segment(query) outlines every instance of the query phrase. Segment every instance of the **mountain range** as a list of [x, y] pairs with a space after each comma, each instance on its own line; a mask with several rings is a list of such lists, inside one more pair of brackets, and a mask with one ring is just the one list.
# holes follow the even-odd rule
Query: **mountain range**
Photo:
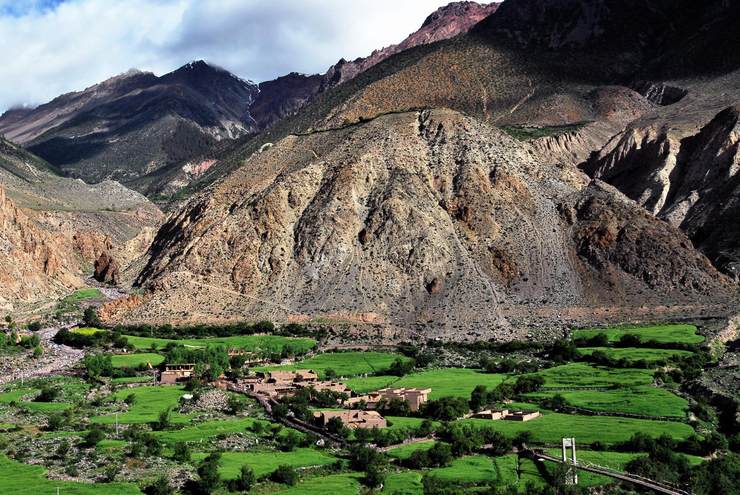
[[[508, 0], [501, 4], [455, 3], [436, 11], [407, 40], [352, 62], [340, 61], [324, 75], [292, 74], [256, 85], [200, 61], [161, 77], [143, 73], [126, 74], [31, 110], [13, 110], [0, 117], [0, 132], [47, 160], [24, 158], [55, 181], [119, 182], [155, 198], [178, 195], [145, 253], [124, 250], [122, 237], [110, 251], [121, 268], [118, 284], [132, 283], [142, 293], [107, 305], [101, 313], [108, 321], [181, 322], [271, 318], [277, 321], [331, 320], [363, 333], [397, 340], [412, 335], [513, 338], [601, 318], [622, 320], [653, 315], [724, 314], [737, 306], [740, 233], [735, 221], [738, 208], [740, 70], [737, 3], [718, 0], [705, 2], [654, 0]], [[151, 223], [159, 225], [159, 212], [142, 195], [134, 202], [151, 211]], [[21, 188], [16, 186], [11, 201], [22, 202]], [[17, 234], [12, 239], [46, 234]]]

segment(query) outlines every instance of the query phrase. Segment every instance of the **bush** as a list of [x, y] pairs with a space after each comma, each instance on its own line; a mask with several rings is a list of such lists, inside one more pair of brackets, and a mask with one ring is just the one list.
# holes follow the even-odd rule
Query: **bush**
[[428, 418], [444, 421], [451, 421], [460, 417], [468, 413], [469, 409], [468, 402], [464, 398], [447, 396], [436, 400], [431, 400], [424, 404], [421, 409], [422, 415]]
[[292, 467], [288, 465], [280, 465], [276, 470], [272, 472], [270, 476], [270, 480], [279, 483], [285, 484], [290, 486], [294, 486], [298, 481], [299, 477], [297, 471]]
[[253, 471], [249, 466], [243, 465], [240, 470], [239, 476], [234, 480], [230, 481], [229, 486], [230, 491], [235, 491], [248, 492], [252, 488], [256, 481], [256, 477]]
[[404, 360], [398, 357], [391, 365], [388, 370], [386, 374], [397, 376], [403, 376], [412, 372], [415, 366], [414, 360]]
[[214, 452], [207, 456], [198, 467], [197, 472], [200, 478], [199, 484], [199, 488], [206, 493], [211, 493], [219, 488], [221, 484], [221, 480], [219, 472], [219, 465], [221, 458], [221, 452]]
[[191, 452], [189, 447], [186, 442], [177, 442], [174, 447], [173, 460], [182, 463], [190, 462], [191, 458]]
[[105, 438], [105, 432], [99, 427], [95, 426], [85, 434], [83, 438], [82, 446], [86, 448], [90, 448], [94, 447], [101, 441]]

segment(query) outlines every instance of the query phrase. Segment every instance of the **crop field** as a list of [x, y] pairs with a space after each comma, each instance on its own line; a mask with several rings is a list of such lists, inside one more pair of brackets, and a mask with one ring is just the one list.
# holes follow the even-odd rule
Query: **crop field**
[[79, 327], [73, 329], [72, 332], [77, 334], [89, 336], [94, 335], [101, 332], [105, 332], [105, 330], [93, 327]]
[[610, 387], [615, 385], [626, 386], [648, 385], [653, 382], [653, 371], [644, 369], [614, 369], [582, 363], [569, 363], [540, 371], [535, 373], [545, 378], [544, 388], [579, 388]]
[[351, 390], [362, 393], [389, 386], [398, 387], [406, 387], [433, 388], [429, 398], [434, 399], [445, 396], [452, 396], [469, 398], [472, 391], [477, 385], [484, 385], [490, 388], [494, 388], [509, 377], [504, 374], [497, 374], [485, 373], [478, 370], [463, 368], [441, 368], [409, 374], [403, 377], [383, 376], [376, 376], [350, 379], [345, 382]]
[[601, 329], [590, 329], [578, 330], [573, 333], [574, 338], [589, 338], [601, 333], [606, 334], [610, 342], [617, 342], [623, 335], [630, 334], [637, 335], [644, 341], [648, 341], [652, 340], [662, 343], [677, 343], [696, 344], [704, 341], [704, 337], [697, 334], [697, 329], [694, 325], [680, 324], [669, 324], [667, 325], [639, 326], [630, 326], [616, 327]]
[[671, 361], [675, 356], [682, 357], [691, 356], [692, 352], [683, 350], [667, 349], [635, 348], [587, 347], [577, 349], [581, 355], [589, 355], [596, 351], [601, 351], [609, 357], [613, 359], [626, 359], [631, 361], [644, 360], [650, 363], [654, 363], [660, 360], [667, 361]]
[[433, 447], [437, 443], [433, 440], [428, 440], [430, 441], [420, 442], [404, 445], [390, 450], [386, 453], [391, 457], [401, 459], [406, 459], [410, 457], [412, 453], [421, 450], [427, 450]]
[[[225, 435], [239, 433], [250, 435], [254, 435], [250, 430], [255, 423], [260, 423], [266, 427], [272, 424], [268, 421], [251, 418], [237, 418], [239, 419], [221, 420], [213, 420], [204, 422], [177, 430], [173, 430], [154, 432], [154, 435], [167, 444], [173, 444], [177, 442], [197, 442], [207, 440], [220, 435]], [[291, 430], [285, 428], [281, 430], [281, 434], [284, 434]], [[297, 435], [302, 435], [301, 433], [296, 431]]]
[[85, 289], [80, 289], [62, 299], [62, 302], [67, 303], [76, 303], [84, 300], [100, 298], [104, 296], [99, 289], [95, 288], [87, 288]]
[[[626, 413], [647, 416], [672, 417], [681, 418], [685, 417], [688, 404], [686, 400], [664, 389], [652, 386], [639, 386], [602, 391], [565, 391], [557, 393], [564, 397], [570, 405], [595, 411]], [[527, 397], [539, 399], [554, 396], [557, 392], [540, 393], [527, 394]]]
[[164, 357], [162, 355], [154, 353], [136, 353], [132, 354], [120, 354], [111, 356], [112, 363], [114, 367], [118, 368], [137, 367], [149, 363], [153, 366], [156, 366], [164, 361]]
[[44, 468], [40, 466], [32, 466], [19, 463], [9, 459], [3, 455], [0, 455], [0, 494], [27, 495], [52, 494], [57, 493], [57, 488], [60, 494], [69, 495], [143, 495], [136, 485], [119, 483], [101, 484], [91, 484], [52, 480], [47, 479]]
[[[241, 467], [245, 464], [252, 468], [257, 477], [269, 474], [281, 465], [287, 465], [295, 467], [321, 466], [334, 463], [337, 459], [316, 449], [310, 448], [298, 448], [290, 452], [271, 451], [257, 452], [227, 452], [223, 453], [220, 464], [220, 474], [227, 479], [232, 479], [238, 477]], [[194, 454], [193, 458], [197, 460], [205, 457], [207, 454]]]
[[276, 492], [276, 495], [355, 495], [360, 493], [360, 481], [361, 475], [357, 474], [339, 474], [335, 475], [314, 477], [298, 483], [296, 486]]
[[295, 353], [305, 353], [316, 345], [315, 339], [305, 338], [297, 338], [269, 335], [255, 335], [220, 337], [215, 337], [200, 339], [168, 339], [132, 336], [126, 335], [129, 344], [138, 349], [151, 349], [153, 343], [157, 349], [162, 349], [169, 344], [173, 343], [196, 348], [201, 348], [211, 345], [220, 345], [232, 348], [240, 348], [248, 351], [268, 353], [279, 353], [286, 348], [290, 349]]
[[449, 466], [431, 470], [432, 475], [441, 480], [465, 483], [475, 483], [490, 482], [497, 479], [497, 470], [491, 457], [483, 455], [475, 455], [453, 460]]
[[254, 369], [265, 370], [280, 370], [313, 369], [323, 376], [324, 372], [328, 369], [332, 369], [340, 376], [352, 376], [386, 371], [397, 358], [405, 359], [400, 354], [381, 352], [329, 352], [316, 355], [291, 365], [262, 367]]
[[398, 494], [407, 495], [423, 495], [423, 487], [421, 482], [422, 478], [422, 474], [417, 471], [404, 471], [390, 474], [386, 477], [383, 489], [381, 493], [385, 495], [394, 495]]
[[513, 437], [518, 433], [524, 431], [530, 431], [534, 442], [542, 443], [557, 444], [564, 435], [576, 437], [581, 444], [591, 444], [598, 441], [609, 444], [627, 440], [635, 433], [644, 433], [654, 437], [665, 434], [676, 439], [685, 439], [695, 432], [689, 425], [680, 422], [638, 419], [619, 417], [571, 415], [544, 411], [543, 416], [528, 422], [509, 421], [505, 420], [493, 421], [481, 419], [466, 419], [461, 421], [468, 422], [481, 427], [491, 427], [509, 437]]
[[[157, 420], [161, 411], [168, 409], [174, 409], [178, 404], [180, 397], [184, 394], [183, 387], [177, 386], [144, 386], [119, 390], [114, 396], [116, 400], [122, 400], [132, 393], [136, 396], [135, 402], [127, 411], [118, 414], [118, 422], [125, 424], [136, 424], [153, 422]], [[91, 422], [103, 424], [112, 424], [116, 421], [115, 414], [92, 417]], [[169, 419], [174, 423], [185, 423], [189, 422], [189, 416], [180, 414], [176, 412], [172, 412]]]

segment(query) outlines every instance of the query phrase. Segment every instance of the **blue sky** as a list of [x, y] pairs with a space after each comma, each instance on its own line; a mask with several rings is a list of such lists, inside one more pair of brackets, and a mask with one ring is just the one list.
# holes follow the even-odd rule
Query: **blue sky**
[[323, 72], [341, 57], [349, 59], [367, 55], [374, 49], [398, 42], [419, 27], [427, 15], [449, 1], [443, 0], [0, 0], [0, 53], [5, 54], [0, 69], [0, 111], [16, 105], [37, 105], [63, 93], [84, 88], [132, 68], [136, 68], [160, 74], [170, 71], [192, 60], [203, 59], [232, 71], [240, 77], [257, 81], [268, 80], [292, 71], [307, 73]]

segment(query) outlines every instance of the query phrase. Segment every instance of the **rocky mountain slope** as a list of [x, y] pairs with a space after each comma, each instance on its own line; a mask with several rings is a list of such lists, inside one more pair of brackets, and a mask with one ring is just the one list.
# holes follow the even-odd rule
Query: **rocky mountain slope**
[[137, 282], [151, 289], [125, 317], [136, 320], [190, 320], [268, 318], [285, 321], [324, 318], [380, 325], [389, 332], [421, 328], [429, 335], [506, 335], [526, 331], [529, 315], [589, 307], [674, 303], [689, 304], [712, 293], [717, 303], [731, 297], [732, 287], [677, 229], [657, 220], [607, 185], [588, 181], [575, 167], [542, 166], [537, 151], [487, 124], [449, 109], [385, 115], [356, 126], [287, 137], [249, 160], [247, 164], [169, 217], [153, 243], [150, 260]]
[[[217, 140], [237, 137], [256, 129], [256, 124], [249, 114], [249, 108], [259, 90], [255, 84], [240, 79], [225, 71], [202, 62], [193, 62], [171, 73], [158, 77], [152, 74], [135, 71], [120, 75], [81, 91], [64, 95], [34, 109], [11, 111], [0, 117], [0, 133], [46, 159], [67, 176], [81, 178], [87, 182], [98, 182], [108, 179], [116, 180], [144, 192], [151, 192], [148, 186], [170, 168], [177, 168], [177, 174], [185, 175], [188, 171], [179, 169], [193, 157], [198, 157], [212, 149]], [[191, 169], [201, 165], [190, 163]]]
[[19, 311], [24, 308], [41, 304], [84, 284], [84, 279], [92, 274], [96, 262], [102, 258], [107, 262], [100, 266], [101, 280], [108, 282], [123, 282], [132, 276], [125, 271], [146, 252], [162, 219], [162, 213], [142, 195], [111, 180], [90, 186], [78, 179], [63, 178], [55, 174], [49, 164], [8, 141], [0, 139], [0, 186], [2, 197], [0, 201], [0, 238], [2, 242], [0, 266], [4, 267], [0, 285], [0, 308]]

